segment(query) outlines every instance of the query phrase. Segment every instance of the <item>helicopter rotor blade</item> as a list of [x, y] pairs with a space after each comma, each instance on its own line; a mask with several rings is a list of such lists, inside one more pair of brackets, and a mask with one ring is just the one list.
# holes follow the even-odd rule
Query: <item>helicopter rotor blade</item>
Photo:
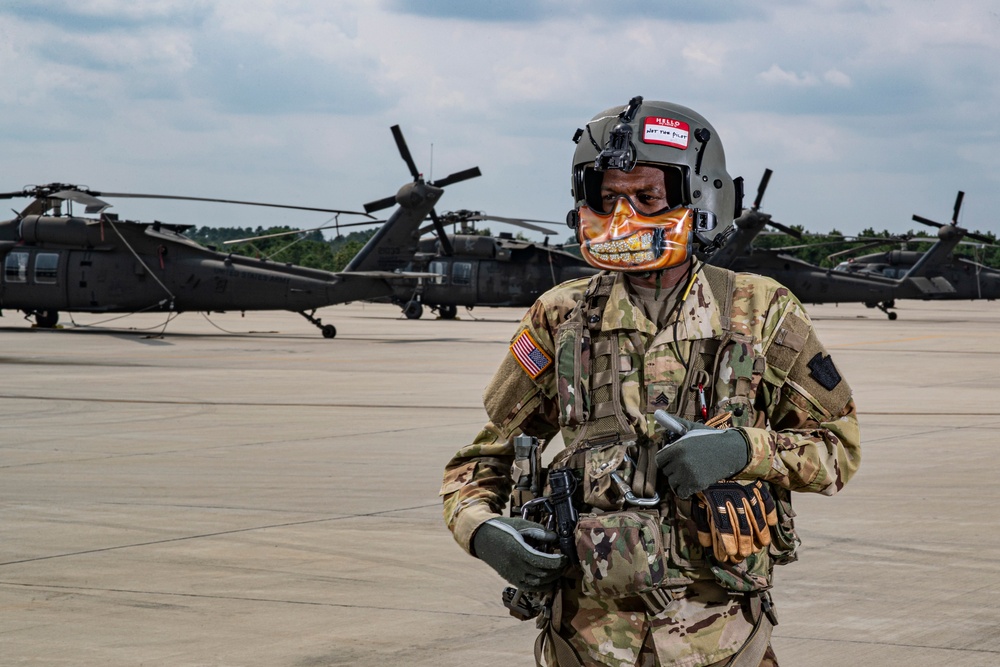
[[433, 227], [437, 233], [441, 246], [442, 253], [446, 256], [450, 256], [454, 254], [454, 249], [449, 239], [442, 223], [440, 219], [433, 208], [430, 210], [430, 216], [433, 223]]
[[895, 244], [891, 239], [885, 239], [885, 241], [875, 241], [851, 248], [829, 254], [826, 259], [831, 260], [846, 255], [881, 246]]
[[432, 186], [442, 188], [455, 183], [483, 175], [478, 167], [471, 168], [456, 172], [436, 181], [428, 183]]
[[393, 195], [382, 199], [367, 203], [363, 207], [368, 214], [372, 213], [372, 212], [392, 207], [397, 203], [395, 194]]
[[988, 245], [992, 245], [996, 243], [996, 239], [991, 238], [985, 235], [973, 232], [964, 231], [964, 235], [965, 237], [977, 240]]
[[399, 124], [391, 126], [391, 131], [400, 154], [407, 166], [415, 182], [420, 178], [420, 173], [417, 168], [403, 136]]
[[370, 225], [386, 222], [382, 220], [373, 220], [367, 221], [351, 223], [335, 224], [329, 224], [309, 229], [293, 230], [238, 239], [223, 241], [223, 245], [227, 245], [245, 242], [250, 242], [262, 239], [279, 237], [296, 234], [304, 234], [325, 229], [350, 227]]
[[224, 203], [288, 209], [343, 214], [360, 215], [370, 218], [374, 217], [365, 212], [344, 210], [268, 203], [250, 201], [195, 197], [149, 194], [101, 192], [92, 191], [91, 194], [107, 197], [151, 199], [179, 200]]
[[68, 200], [85, 205], [86, 214], [98, 214], [112, 205], [88, 193], [77, 190], [65, 190], [47, 195], [47, 198]]
[[958, 191], [953, 211], [952, 224], [958, 227], [958, 221], [959, 213], [961, 208], [965, 193], [962, 191]]
[[765, 192], [771, 176], [773, 172], [770, 168], [765, 168], [763, 176], [758, 186], [757, 195], [753, 203], [752, 209], [756, 211], [760, 207], [764, 193]]
[[767, 224], [784, 233], [795, 238], [800, 239], [802, 238], [802, 233], [790, 227], [772, 220], [768, 220]]
[[525, 222], [559, 226], [564, 226], [565, 222], [560, 222], [547, 220], [520, 218], [514, 218], [481, 214], [482, 219], [513, 223], [520, 222]]
[[941, 223], [936, 222], [925, 217], [914, 214], [912, 217], [913, 220], [925, 225], [940, 228], [944, 227], [945, 225]]
[[546, 221], [540, 221], [520, 219], [488, 215], [481, 215], [469, 219], [483, 220], [500, 222], [520, 227], [547, 235], [552, 235], [554, 232], [550, 229], [532, 223], [540, 222], [546, 224], [558, 225], [558, 223]]

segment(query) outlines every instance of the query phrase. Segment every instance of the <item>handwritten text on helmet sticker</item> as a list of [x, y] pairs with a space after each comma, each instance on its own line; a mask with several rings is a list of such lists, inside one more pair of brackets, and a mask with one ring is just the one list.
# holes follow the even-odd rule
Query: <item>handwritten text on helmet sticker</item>
[[689, 142], [689, 125], [685, 122], [663, 117], [646, 117], [644, 121], [643, 142], [669, 146], [686, 150]]

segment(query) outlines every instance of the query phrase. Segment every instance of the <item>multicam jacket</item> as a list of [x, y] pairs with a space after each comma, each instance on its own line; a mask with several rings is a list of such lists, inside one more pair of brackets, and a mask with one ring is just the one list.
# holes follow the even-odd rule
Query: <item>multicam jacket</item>
[[[524, 316], [507, 356], [483, 395], [489, 422], [470, 445], [459, 450], [446, 467], [442, 488], [445, 522], [462, 548], [470, 551], [473, 534], [483, 522], [505, 511], [512, 490], [513, 436], [522, 433], [538, 437], [545, 445], [560, 433], [568, 451], [558, 453], [554, 461], [572, 465], [574, 450], [588, 449], [587, 432], [603, 408], [595, 400], [597, 384], [619, 388], [614, 404], [604, 400], [603, 417], [615, 412], [624, 435], [642, 444], [661, 438], [651, 414], [658, 408], [696, 418], [701, 408], [691, 393], [708, 390], [704, 413], [729, 412], [750, 443], [750, 463], [733, 478], [769, 481], [778, 499], [787, 501], [789, 490], [834, 494], [850, 479], [860, 463], [860, 438], [852, 394], [817, 337], [801, 304], [786, 288], [767, 278], [749, 274], [730, 274], [729, 282], [719, 279], [724, 270], [703, 266], [673, 320], [656, 326], [630, 296], [623, 273], [565, 283], [542, 295]], [[693, 667], [714, 663], [737, 651], [752, 629], [731, 592], [767, 589], [774, 558], [789, 560], [795, 543], [790, 539], [785, 553], [757, 553], [738, 567], [720, 567], [692, 538], [689, 502], [667, 495], [659, 514], [670, 555], [664, 576], [675, 600], [667, 609], [652, 613], [637, 600], [596, 598], [584, 594], [582, 578], [570, 576], [563, 585], [563, 626], [556, 629], [587, 659], [610, 665], [633, 665], [652, 644], [660, 663]], [[588, 302], [591, 308], [582, 313], [595, 337], [573, 346], [572, 322]], [[718, 364], [702, 377], [692, 379], [692, 358], [713, 349]], [[595, 372], [591, 357], [601, 354], [600, 345], [611, 350], [612, 364]], [[603, 283], [606, 300], [595, 310], [592, 290]], [[732, 289], [731, 297], [721, 293], [720, 284]]]

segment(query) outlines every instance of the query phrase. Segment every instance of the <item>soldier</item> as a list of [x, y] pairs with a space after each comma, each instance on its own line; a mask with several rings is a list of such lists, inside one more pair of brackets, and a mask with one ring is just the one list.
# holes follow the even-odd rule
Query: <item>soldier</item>
[[[627, 105], [601, 112], [577, 133], [571, 183], [576, 205], [567, 220], [575, 228], [585, 260], [602, 271], [594, 277], [564, 283], [543, 294], [524, 316], [503, 362], [483, 395], [490, 423], [447, 464], [442, 489], [445, 521], [458, 543], [520, 589], [511, 608], [520, 600], [535, 601], [519, 612], [525, 618], [540, 609], [536, 662], [552, 665], [680, 665], [777, 665], [768, 640], [777, 618], [769, 595], [773, 566], [794, 560], [798, 541], [792, 521], [790, 491], [836, 494], [860, 464], [859, 429], [850, 388], [817, 337], [803, 307], [787, 289], [769, 278], [711, 267], [698, 260], [720, 245], [742, 201], [741, 189], [727, 173], [722, 145], [713, 126], [690, 108], [635, 97]], [[539, 453], [560, 433], [564, 444], [544, 473]], [[530, 510], [554, 506], [573, 505], [553, 523]], [[511, 516], [503, 515], [514, 491]]]

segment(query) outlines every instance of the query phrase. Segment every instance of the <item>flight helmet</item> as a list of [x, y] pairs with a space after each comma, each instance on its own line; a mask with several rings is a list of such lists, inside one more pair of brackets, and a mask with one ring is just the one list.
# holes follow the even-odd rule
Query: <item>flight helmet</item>
[[[695, 251], [712, 252], [742, 206], [742, 179], [735, 180], [727, 173], [723, 146], [714, 128], [698, 113], [684, 106], [660, 101], [645, 101], [637, 95], [627, 105], [611, 108], [597, 115], [573, 137], [577, 145], [573, 159], [572, 189], [575, 205], [566, 220], [576, 230], [583, 258], [597, 268], [621, 271], [646, 272], [669, 268], [684, 263]], [[635, 203], [623, 196], [613, 201], [603, 201], [600, 186], [608, 170], [633, 171], [637, 165], [652, 166], [662, 170], [667, 191], [668, 207], [648, 215], [638, 212]]]

